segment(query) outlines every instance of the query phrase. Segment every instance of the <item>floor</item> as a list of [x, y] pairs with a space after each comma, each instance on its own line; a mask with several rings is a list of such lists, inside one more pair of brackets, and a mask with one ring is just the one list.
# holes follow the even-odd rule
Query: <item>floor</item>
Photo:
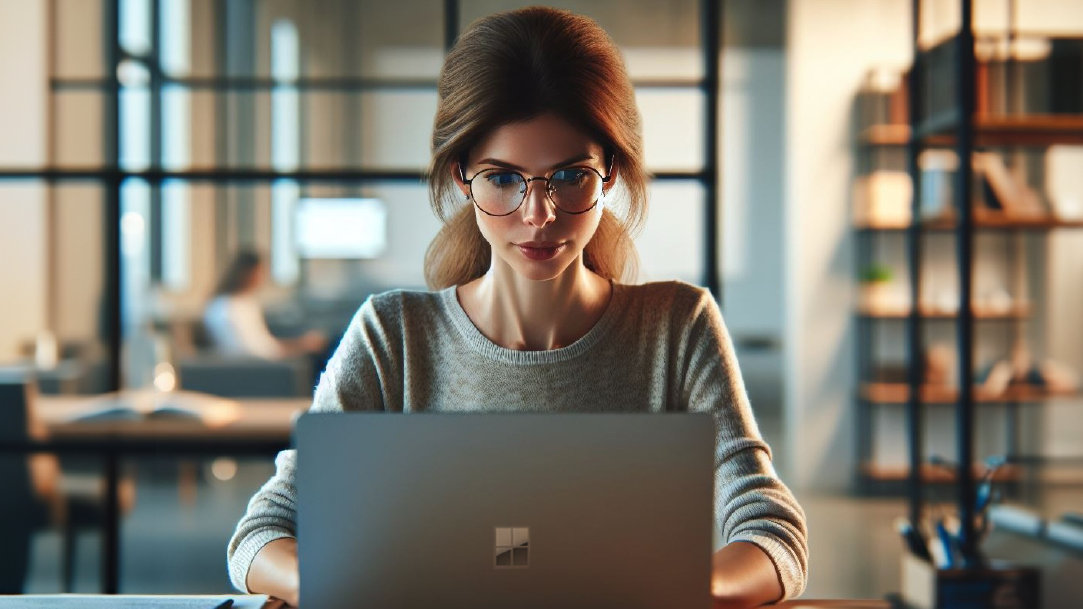
[[[180, 495], [174, 467], [166, 464], [142, 464], [137, 474], [137, 501], [122, 523], [122, 593], [218, 593], [231, 591], [225, 568], [225, 545], [250, 495], [272, 471], [270, 461], [241, 461], [232, 480], [224, 481], [216, 478], [210, 462], [196, 465], [198, 483], [194, 494]], [[877, 499], [798, 493], [798, 497], [806, 511], [810, 534], [811, 566], [806, 598], [842, 597], [851, 598], [877, 598], [898, 590], [901, 547], [892, 522], [905, 513], [906, 506], [900, 499]], [[60, 538], [55, 532], [42, 532], [35, 539], [27, 592], [44, 593], [60, 591]], [[79, 537], [76, 592], [98, 592], [99, 539], [95, 532], [86, 532]], [[1044, 489], [1037, 500], [1045, 511], [1054, 514], [1083, 506], [1083, 489], [1078, 487]]]

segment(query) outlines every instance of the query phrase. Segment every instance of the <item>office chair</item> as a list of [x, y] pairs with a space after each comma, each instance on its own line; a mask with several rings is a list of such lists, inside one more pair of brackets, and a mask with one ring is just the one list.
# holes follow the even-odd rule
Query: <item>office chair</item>
[[[21, 594], [28, 571], [32, 539], [35, 532], [57, 526], [62, 536], [61, 571], [62, 590], [70, 593], [74, 587], [74, 573], [77, 534], [84, 529], [100, 529], [104, 518], [103, 502], [99, 492], [61, 492], [59, 462], [54, 455], [25, 456], [18, 453], [0, 454], [0, 480], [5, 481], [5, 491], [0, 508], [0, 538], [5, 540], [5, 551], [0, 553], [0, 594]], [[24, 380], [0, 379], [0, 443], [18, 443], [31, 439], [44, 439], [43, 434], [32, 428], [30, 410], [32, 387]], [[46, 487], [51, 489], [43, 494], [41, 489]]]
[[[29, 563], [32, 532], [44, 522], [45, 507], [35, 495], [27, 457], [19, 453], [2, 453], [0, 457], [0, 479], [5, 481], [6, 490], [0, 508], [0, 538], [4, 539], [6, 550], [0, 554], [0, 594], [21, 594]], [[19, 443], [29, 438], [29, 426], [26, 407], [25, 384], [6, 382], [0, 384], [0, 443]]]

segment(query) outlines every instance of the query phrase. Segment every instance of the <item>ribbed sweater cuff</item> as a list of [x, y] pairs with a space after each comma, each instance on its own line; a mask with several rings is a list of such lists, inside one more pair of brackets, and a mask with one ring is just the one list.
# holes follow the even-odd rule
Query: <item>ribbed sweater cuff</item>
[[739, 534], [730, 539], [730, 542], [746, 542], [754, 544], [764, 551], [769, 557], [774, 565], [781, 586], [783, 590], [783, 596], [777, 602], [798, 597], [804, 590], [806, 578], [800, 562], [787, 545], [770, 535], [758, 534], [754, 531], [747, 531]]
[[236, 589], [247, 594], [252, 593], [247, 588], [246, 579], [252, 563], [255, 557], [262, 548], [269, 543], [278, 539], [295, 537], [286, 531], [278, 529], [266, 529], [253, 533], [248, 536], [238, 545], [229, 562], [229, 571], [231, 582]]

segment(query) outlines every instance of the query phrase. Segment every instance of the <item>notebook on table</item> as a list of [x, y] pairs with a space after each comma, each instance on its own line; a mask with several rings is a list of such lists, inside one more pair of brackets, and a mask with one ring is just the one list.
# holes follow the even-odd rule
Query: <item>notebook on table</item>
[[474, 609], [494, 607], [585, 609], [705, 609], [710, 606], [709, 584], [712, 537], [714, 427], [710, 416], [690, 414], [408, 414], [341, 413], [304, 415], [296, 426], [300, 606], [342, 609], [350, 607]]

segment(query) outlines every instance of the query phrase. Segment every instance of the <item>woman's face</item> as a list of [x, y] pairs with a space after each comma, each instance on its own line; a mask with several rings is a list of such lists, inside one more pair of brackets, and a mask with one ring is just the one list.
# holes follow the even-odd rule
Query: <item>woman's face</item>
[[[558, 277], [577, 261], [598, 227], [603, 207], [600, 203], [584, 213], [570, 214], [558, 209], [546, 194], [544, 180], [529, 181], [526, 197], [518, 209], [505, 216], [492, 216], [475, 207], [475, 215], [481, 233], [492, 248], [494, 265], [505, 265], [519, 275], [532, 280], [544, 281]], [[468, 180], [487, 170], [497, 169], [516, 171], [528, 180], [534, 177], [549, 178], [559, 169], [573, 167], [591, 167], [604, 177], [607, 169], [602, 146], [573, 127], [562, 119], [551, 114], [544, 114], [526, 121], [508, 124], [497, 128], [473, 148], [463, 172]], [[454, 177], [464, 195], [469, 195], [469, 187], [461, 179], [456, 165], [453, 169]], [[607, 192], [615, 181], [611, 180], [603, 186]]]

